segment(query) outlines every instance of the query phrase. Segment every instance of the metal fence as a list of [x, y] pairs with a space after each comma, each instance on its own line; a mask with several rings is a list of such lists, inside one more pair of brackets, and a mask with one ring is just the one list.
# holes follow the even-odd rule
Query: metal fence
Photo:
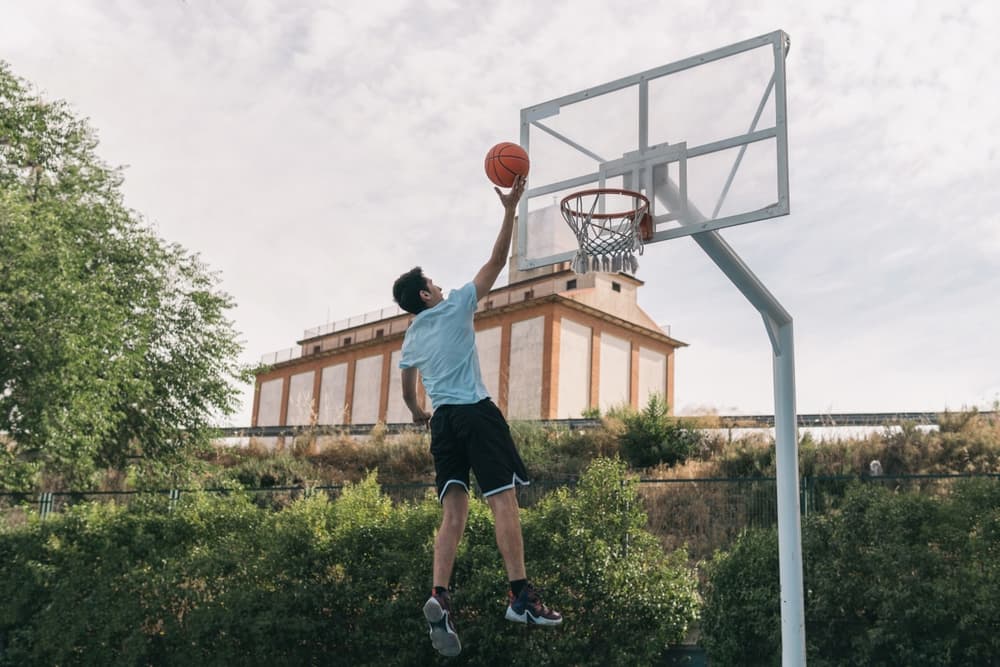
[[[718, 549], [726, 549], [743, 530], [754, 527], [769, 527], [777, 524], [777, 510], [775, 477], [754, 478], [644, 479], [639, 481], [638, 494], [648, 518], [648, 527], [669, 551], [685, 545], [692, 559], [708, 558]], [[834, 511], [838, 508], [849, 485], [858, 482], [882, 485], [898, 493], [918, 493], [939, 496], [947, 495], [958, 481], [975, 477], [1000, 480], [1000, 474], [931, 474], [925, 475], [890, 475], [866, 478], [854, 476], [822, 476], [802, 478], [800, 486], [800, 507], [804, 515]], [[166, 498], [168, 510], [184, 495], [195, 491], [185, 488], [154, 491], [0, 493], [0, 521], [10, 524], [22, 523], [28, 514], [36, 513], [43, 518], [77, 504], [88, 502], [130, 503], [141, 497], [159, 496]], [[344, 485], [278, 486], [244, 489], [239, 493], [249, 493], [260, 507], [279, 509], [299, 498], [321, 492], [332, 498], [340, 497]], [[435, 497], [434, 485], [429, 483], [383, 484], [381, 490], [395, 503], [416, 502]], [[537, 481], [519, 491], [521, 506], [530, 507], [555, 489], [574, 486], [572, 481]], [[197, 491], [225, 495], [237, 491], [220, 488]]]

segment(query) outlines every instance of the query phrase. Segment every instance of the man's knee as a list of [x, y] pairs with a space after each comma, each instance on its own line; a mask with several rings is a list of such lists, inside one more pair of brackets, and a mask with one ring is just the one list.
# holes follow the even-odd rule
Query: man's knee
[[456, 485], [448, 489], [443, 499], [442, 506], [443, 511], [442, 518], [442, 526], [449, 528], [456, 528], [460, 530], [463, 528], [468, 514], [468, 496], [464, 489]]
[[487, 497], [489, 506], [495, 515], [512, 512], [516, 513], [519, 509], [515, 489], [508, 489], [493, 495]]

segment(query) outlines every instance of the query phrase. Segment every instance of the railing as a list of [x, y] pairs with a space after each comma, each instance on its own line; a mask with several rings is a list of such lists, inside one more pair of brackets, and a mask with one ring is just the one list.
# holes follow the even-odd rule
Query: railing
[[370, 312], [305, 330], [303, 336], [304, 340], [332, 333], [397, 316], [406, 314], [406, 311], [397, 306], [393, 306]]
[[[937, 426], [942, 413], [933, 412], [802, 414], [797, 416], [798, 427], [805, 428], [863, 426], [874, 427], [899, 425], [905, 423], [913, 423], [929, 426]], [[229, 427], [219, 428], [220, 437], [274, 437], [302, 435], [312, 429], [323, 429], [340, 434], [355, 435], [368, 435], [376, 424], [350, 424], [348, 425]], [[714, 424], [708, 428], [774, 428], [774, 415], [717, 415], [708, 416], [678, 415], [679, 419], [697, 420], [703, 418], [711, 420]], [[598, 418], [573, 418], [569, 419], [543, 420], [534, 422], [543, 427], [562, 427], [571, 430], [598, 428], [603, 422]], [[411, 422], [384, 424], [385, 432], [392, 435], [416, 429]], [[977, 414], [984, 419], [1000, 419], [1000, 412], [984, 411]]]
[[268, 365], [272, 365], [295, 359], [301, 357], [301, 349], [299, 346], [261, 355], [261, 364]]

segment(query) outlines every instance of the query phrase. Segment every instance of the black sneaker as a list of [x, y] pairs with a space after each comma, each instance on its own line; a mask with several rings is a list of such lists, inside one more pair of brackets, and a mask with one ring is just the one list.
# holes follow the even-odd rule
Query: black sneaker
[[529, 624], [548, 626], [553, 626], [561, 624], [563, 619], [560, 613], [550, 609], [543, 604], [536, 589], [529, 583], [515, 599], [512, 591], [508, 591], [509, 603], [505, 618], [510, 621]]
[[459, 655], [461, 651], [461, 644], [451, 620], [450, 603], [450, 595], [446, 592], [439, 594], [435, 591], [422, 608], [429, 627], [429, 634], [434, 648], [440, 653], [445, 656], [451, 657]]

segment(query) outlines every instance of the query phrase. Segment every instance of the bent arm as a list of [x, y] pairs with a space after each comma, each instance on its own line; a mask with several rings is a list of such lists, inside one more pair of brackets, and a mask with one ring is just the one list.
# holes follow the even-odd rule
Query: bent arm
[[418, 372], [417, 368], [412, 367], [402, 369], [401, 379], [403, 398], [406, 405], [410, 410], [415, 423], [425, 423], [430, 419], [430, 415], [419, 405], [417, 397], [417, 382]]
[[482, 299], [492, 288], [497, 278], [506, 264], [510, 248], [516, 208], [523, 192], [526, 180], [524, 176], [517, 176], [510, 192], [505, 195], [497, 187], [495, 189], [504, 207], [504, 217], [490, 257], [477, 274], [473, 281], [476, 287], [477, 299]]

